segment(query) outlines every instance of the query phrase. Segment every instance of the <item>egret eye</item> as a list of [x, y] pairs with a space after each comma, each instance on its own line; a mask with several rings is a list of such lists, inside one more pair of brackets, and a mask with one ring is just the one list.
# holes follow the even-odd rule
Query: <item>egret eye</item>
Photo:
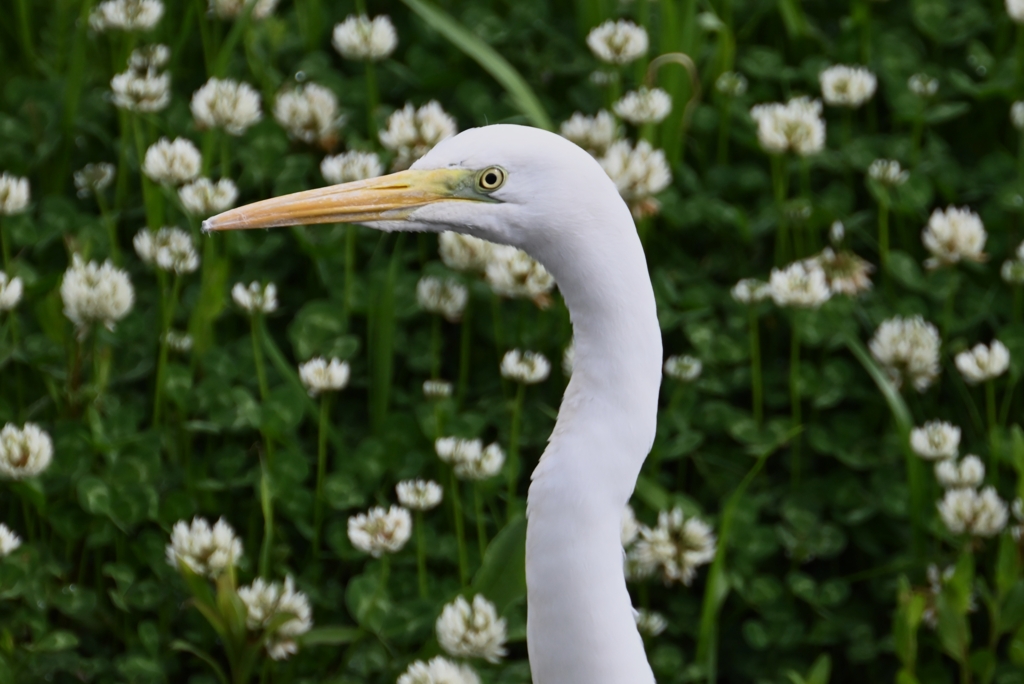
[[495, 166], [487, 168], [480, 173], [477, 178], [477, 186], [480, 191], [486, 192], [490, 192], [499, 188], [504, 184], [507, 177], [507, 172], [500, 167]]

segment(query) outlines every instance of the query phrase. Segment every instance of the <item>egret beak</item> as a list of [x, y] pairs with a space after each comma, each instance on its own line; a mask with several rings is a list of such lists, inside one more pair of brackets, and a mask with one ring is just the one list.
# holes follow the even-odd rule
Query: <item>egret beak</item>
[[475, 189], [475, 170], [460, 168], [447, 168], [430, 170], [407, 170], [381, 177], [300, 192], [261, 201], [226, 211], [203, 222], [203, 232], [326, 223], [358, 223], [406, 219], [415, 209], [440, 201], [495, 201]]

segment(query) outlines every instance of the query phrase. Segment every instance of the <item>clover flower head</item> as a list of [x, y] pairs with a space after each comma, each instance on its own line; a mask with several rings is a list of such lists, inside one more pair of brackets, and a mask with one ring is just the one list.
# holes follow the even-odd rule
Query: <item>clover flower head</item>
[[649, 38], [646, 30], [630, 21], [626, 20], [609, 20], [590, 31], [586, 40], [588, 46], [597, 58], [607, 63], [620, 65], [629, 63], [646, 54], [649, 46]]
[[539, 352], [525, 351], [514, 349], [505, 353], [502, 359], [500, 367], [502, 377], [524, 384], [536, 384], [545, 381], [550, 373], [551, 366], [547, 358]]
[[19, 177], [5, 172], [0, 175], [0, 215], [12, 215], [24, 212], [27, 208], [30, 200], [30, 190], [27, 178]]
[[908, 380], [918, 392], [922, 392], [932, 385], [939, 374], [939, 354], [941, 342], [937, 328], [919, 316], [908, 318], [897, 316], [883, 322], [876, 331], [869, 344], [872, 355], [884, 368], [892, 381], [899, 387]]
[[595, 116], [590, 116], [577, 112], [560, 125], [560, 134], [586, 151], [596, 158], [602, 157], [617, 138], [618, 127], [614, 117], [607, 110], [601, 110]]
[[22, 480], [37, 476], [46, 470], [52, 461], [53, 451], [53, 444], [49, 434], [33, 423], [26, 423], [20, 428], [9, 422], [0, 432], [0, 479]]
[[179, 275], [195, 272], [198, 268], [200, 259], [195, 249], [191, 235], [178, 227], [164, 227], [155, 232], [145, 228], [141, 229], [133, 239], [134, 248], [142, 261], [161, 270]]
[[773, 103], [758, 105], [751, 109], [750, 114], [757, 125], [757, 134], [761, 147], [770, 154], [780, 154], [791, 151], [800, 156], [808, 156], [820, 152], [825, 146], [825, 123], [822, 117], [822, 103], [818, 100], [812, 100], [806, 97], [797, 97], [785, 103]]
[[167, 72], [160, 73], [153, 69], [142, 71], [130, 69], [112, 77], [110, 83], [113, 104], [117, 107], [128, 111], [149, 113], [161, 111], [166, 108], [170, 101], [171, 78]]
[[918, 97], [923, 98], [928, 98], [932, 97], [938, 92], [939, 84], [938, 80], [923, 73], [917, 73], [909, 77], [907, 85], [909, 90]]
[[868, 177], [886, 187], [897, 187], [903, 185], [909, 178], [909, 172], [903, 169], [897, 160], [875, 159], [868, 168]]
[[801, 308], [818, 308], [831, 298], [832, 294], [825, 271], [817, 260], [810, 259], [792, 263], [783, 269], [773, 269], [769, 281], [771, 297], [778, 306]]
[[695, 357], [688, 355], [674, 355], [665, 360], [663, 367], [664, 374], [675, 380], [683, 382], [692, 382], [699, 378], [703, 369], [703, 365], [701, 361]]
[[230, 20], [239, 18], [245, 10], [247, 5], [253, 5], [250, 16], [254, 20], [261, 20], [271, 15], [276, 8], [279, 0], [209, 0], [209, 8], [212, 14], [221, 19]]
[[550, 300], [548, 295], [555, 285], [554, 278], [545, 267], [525, 252], [514, 247], [503, 245], [493, 245], [489, 251], [489, 259], [485, 268], [485, 278], [492, 291], [501, 296], [511, 298], [529, 298], [542, 307], [546, 307]]
[[659, 123], [667, 117], [672, 108], [672, 98], [667, 92], [659, 88], [651, 88], [642, 87], [638, 90], [629, 92], [613, 104], [613, 109], [619, 117], [635, 125], [640, 125], [648, 123]]
[[83, 335], [91, 323], [101, 322], [112, 331], [116, 323], [127, 315], [134, 303], [134, 290], [126, 271], [115, 267], [109, 260], [101, 265], [94, 261], [86, 263], [79, 254], [74, 254], [71, 267], [64, 274], [60, 289], [65, 314], [79, 329], [79, 334]]
[[468, 300], [468, 289], [455, 278], [440, 278], [432, 276], [424, 276], [418, 281], [416, 290], [417, 302], [424, 311], [442, 316], [449, 321], [455, 323], [461, 319]]
[[91, 194], [95, 195], [103, 191], [112, 183], [116, 171], [114, 165], [106, 162], [86, 164], [83, 168], [75, 172], [73, 177], [78, 197], [84, 198]]
[[188, 353], [193, 348], [193, 338], [187, 333], [174, 330], [168, 330], [165, 336], [166, 343], [170, 349], [183, 354]]
[[948, 422], [933, 420], [911, 430], [910, 445], [915, 454], [926, 460], [941, 461], [955, 458], [958, 454], [961, 435], [961, 429]]
[[443, 650], [451, 656], [467, 658], [482, 658], [492, 663], [498, 663], [506, 654], [505, 644], [507, 637], [505, 618], [499, 618], [494, 604], [486, 599], [482, 594], [476, 594], [471, 604], [461, 595], [445, 606], [436, 622], [435, 630], [438, 641]]
[[865, 68], [856, 66], [836, 65], [824, 70], [819, 76], [823, 98], [828, 105], [855, 108], [859, 107], [872, 98], [877, 88], [877, 78], [872, 72]]
[[757, 279], [747, 278], [737, 282], [730, 291], [730, 295], [736, 302], [748, 305], [763, 301], [771, 297], [771, 289], [768, 283]]
[[634, 614], [639, 633], [651, 637], [657, 636], [664, 632], [668, 625], [667, 619], [660, 613], [645, 609], [641, 609]]
[[413, 662], [397, 680], [396, 684], [480, 684], [480, 679], [471, 668], [465, 665], [454, 663], [441, 656], [437, 656], [427, 662], [417, 660]]
[[198, 148], [188, 139], [179, 137], [171, 141], [166, 138], [162, 138], [147, 149], [144, 159], [143, 168], [143, 173], [156, 183], [172, 185], [180, 185], [196, 178], [201, 170], [202, 159]]
[[186, 566], [193, 573], [211, 578], [215, 578], [237, 564], [243, 553], [242, 543], [230, 525], [222, 517], [211, 527], [206, 519], [197, 516], [189, 523], [181, 519], [173, 526], [170, 542], [166, 548], [166, 559], [169, 564], [179, 570]]
[[249, 84], [232, 80], [212, 77], [192, 95], [190, 108], [199, 129], [222, 128], [231, 135], [238, 136], [260, 120], [262, 115], [259, 92]]
[[464, 272], [484, 272], [491, 261], [493, 251], [498, 246], [493, 243], [471, 236], [449, 231], [443, 231], [439, 237], [439, 255], [446, 266], [454, 270]]
[[981, 262], [986, 259], [984, 251], [987, 235], [980, 217], [968, 208], [958, 208], [950, 206], [945, 210], [936, 209], [931, 215], [922, 235], [922, 240], [926, 248], [933, 256], [924, 262], [927, 268], [932, 268], [954, 264], [962, 260]]
[[328, 156], [323, 159], [320, 166], [321, 174], [329, 184], [338, 184], [377, 177], [383, 174], [383, 166], [377, 154], [372, 152], [364, 152], [352, 150], [336, 155]]
[[854, 296], [861, 292], [871, 289], [872, 285], [870, 275], [874, 270], [874, 266], [869, 262], [861, 258], [849, 250], [841, 250], [837, 252], [830, 247], [826, 247], [821, 253], [814, 258], [825, 274], [829, 290], [834, 294], [841, 294]]
[[429, 379], [424, 382], [422, 387], [424, 396], [428, 399], [435, 400], [444, 399], [452, 396], [453, 390], [452, 383], [448, 381], [439, 379]]
[[716, 553], [716, 539], [709, 525], [695, 517], [687, 518], [679, 507], [669, 511], [660, 511], [657, 525], [653, 528], [641, 526], [640, 537], [633, 546], [630, 557], [638, 566], [639, 573], [645, 577], [660, 571], [664, 582], [669, 584], [677, 580], [688, 586], [696, 575], [697, 568], [712, 561]]
[[1005, 0], [1005, 4], [1006, 10], [1011, 20], [1018, 24], [1024, 24], [1024, 0]]
[[561, 365], [564, 376], [571, 377], [575, 363], [575, 354], [576, 350], [574, 337], [563, 351]]
[[654, 196], [667, 188], [673, 179], [664, 152], [659, 149], [655, 149], [645, 140], [639, 141], [634, 148], [628, 140], [620, 140], [613, 143], [599, 160], [602, 167], [615, 184], [621, 196], [630, 208], [635, 219], [656, 215], [660, 210], [660, 204]]
[[506, 456], [499, 444], [493, 442], [478, 452], [471, 452], [454, 463], [454, 474], [461, 479], [476, 481], [488, 479], [498, 474], [504, 464]]
[[1005, 373], [1009, 366], [1010, 358], [1009, 351], [1003, 343], [994, 339], [991, 345], [978, 344], [972, 348], [956, 355], [955, 364], [967, 382], [971, 384], [981, 383], [995, 378]]
[[179, 188], [178, 192], [179, 198], [187, 213], [193, 216], [204, 218], [223, 212], [233, 206], [238, 196], [238, 188], [230, 178], [222, 178], [215, 182], [207, 178], [198, 178], [190, 183]]
[[162, 0], [104, 0], [91, 11], [89, 18], [89, 25], [92, 30], [101, 33], [110, 30], [117, 30], [127, 32], [145, 31], [151, 29], [159, 22], [164, 12], [164, 6]]
[[375, 507], [366, 512], [350, 517], [347, 526], [348, 538], [355, 548], [377, 558], [386, 553], [396, 553], [404, 547], [411, 535], [411, 517], [408, 509], [393, 505], [388, 509]]
[[397, 33], [389, 17], [385, 15], [378, 16], [371, 19], [365, 15], [350, 15], [341, 23], [335, 25], [331, 42], [341, 56], [347, 59], [376, 61], [389, 57], [397, 45]]
[[716, 90], [723, 95], [734, 98], [743, 96], [747, 92], [748, 86], [748, 82], [745, 76], [738, 72], [728, 71], [723, 73], [716, 79], [715, 86]]
[[388, 118], [385, 129], [379, 132], [379, 139], [383, 146], [396, 154], [393, 164], [393, 170], [406, 169], [441, 141], [456, 134], [458, 129], [454, 118], [443, 110], [438, 101], [431, 101], [417, 109], [410, 103], [392, 113]]
[[306, 83], [295, 88], [279, 93], [274, 104], [274, 117], [290, 136], [309, 144], [319, 144], [329, 147], [336, 137], [336, 129], [343, 124], [343, 118], [339, 115], [337, 98], [332, 91], [327, 88], [314, 83]]
[[140, 72], [163, 69], [169, 62], [171, 54], [169, 46], [161, 44], [151, 44], [134, 49], [129, 56], [128, 61], [128, 65], [129, 69]]
[[18, 535], [4, 524], [0, 522], [0, 560], [8, 556], [20, 547], [22, 542]]
[[[257, 578], [251, 585], [238, 588], [238, 596], [246, 608], [246, 627], [252, 631], [261, 631], [273, 628], [266, 636], [265, 647], [272, 660], [283, 660], [298, 652], [296, 638], [308, 632], [313, 626], [312, 611], [308, 598], [303, 592], [296, 590], [292, 576], [287, 576], [283, 585], [266, 581], [262, 578]], [[287, 615], [291, 618], [283, 620]]]
[[972, 488], [956, 488], [947, 490], [943, 498], [937, 505], [940, 517], [943, 523], [950, 532], [957, 535], [966, 533], [978, 537], [992, 537], [1002, 531], [1008, 522], [1009, 510], [1006, 504], [998, 495], [993, 487], [989, 486], [980, 491]]
[[350, 375], [349, 364], [336, 358], [332, 358], [328, 361], [321, 357], [316, 357], [299, 366], [299, 373], [300, 379], [310, 396], [315, 396], [328, 391], [339, 391], [347, 386]]
[[20, 277], [10, 277], [4, 272], [0, 270], [0, 312], [13, 310], [21, 300], [23, 292], [23, 284]]
[[438, 483], [428, 480], [407, 480], [397, 483], [396, 488], [397, 496], [400, 504], [412, 510], [423, 511], [430, 510], [436, 507], [441, 503], [443, 496], [443, 489]]
[[936, 479], [944, 489], [963, 488], [976, 488], [982, 484], [985, 474], [985, 468], [981, 460], [976, 455], [968, 455], [958, 462], [953, 458], [946, 459], [936, 463], [934, 469]]
[[270, 313], [276, 310], [278, 306], [276, 285], [272, 282], [262, 287], [258, 282], [254, 281], [247, 286], [241, 283], [236, 283], [230, 292], [235, 303], [244, 310], [251, 313]]

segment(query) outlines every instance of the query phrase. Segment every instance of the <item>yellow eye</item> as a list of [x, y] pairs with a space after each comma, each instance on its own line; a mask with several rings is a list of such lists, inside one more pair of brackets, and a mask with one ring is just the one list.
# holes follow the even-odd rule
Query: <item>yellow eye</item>
[[494, 166], [483, 170], [477, 177], [477, 186], [480, 191], [487, 192], [493, 191], [501, 187], [505, 183], [507, 176], [507, 172], [500, 167]]

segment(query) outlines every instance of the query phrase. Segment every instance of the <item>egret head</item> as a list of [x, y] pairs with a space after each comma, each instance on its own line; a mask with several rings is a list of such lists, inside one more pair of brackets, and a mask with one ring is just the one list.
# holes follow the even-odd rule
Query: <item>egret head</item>
[[612, 182], [591, 155], [556, 134], [534, 128], [512, 125], [495, 125], [467, 130], [440, 143], [408, 170], [377, 178], [301, 192], [229, 210], [204, 222], [204, 230], [213, 231], [324, 223], [358, 223], [386, 231], [454, 231], [521, 248], [539, 257], [560, 242], [558, 235], [608, 224], [608, 212], [616, 212], [632, 230], [627, 209]]

